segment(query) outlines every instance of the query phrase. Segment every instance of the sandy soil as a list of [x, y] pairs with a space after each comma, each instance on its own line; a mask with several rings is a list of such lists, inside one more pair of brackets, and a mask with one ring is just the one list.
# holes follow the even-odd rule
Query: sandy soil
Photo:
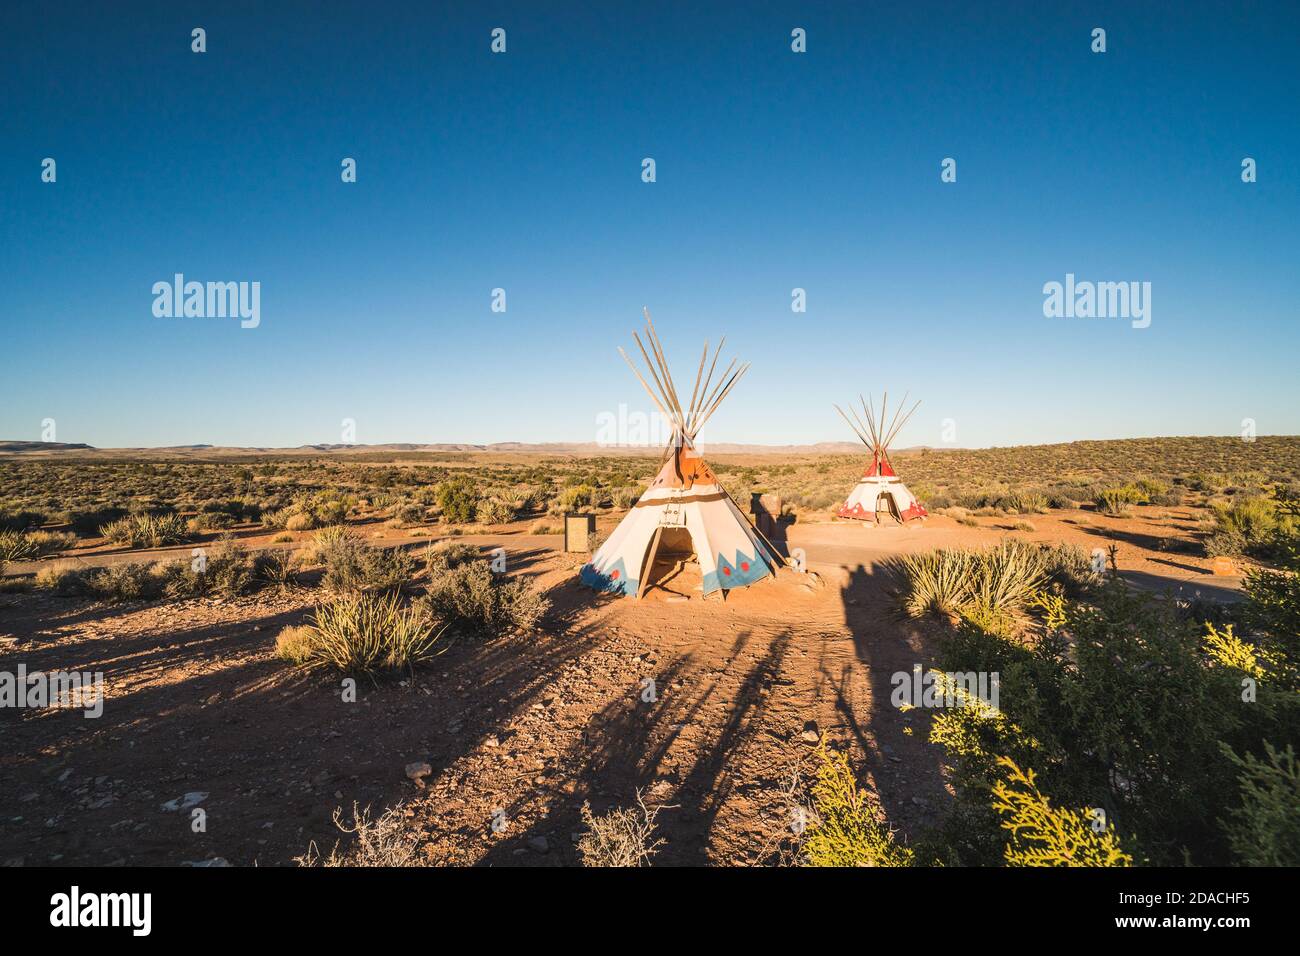
[[[314, 603], [312, 591], [113, 607], [37, 594], [0, 596], [0, 670], [103, 670], [108, 687], [104, 715], [92, 720], [70, 710], [0, 710], [0, 860], [13, 864], [175, 864], [222, 858], [236, 865], [288, 863], [313, 841], [326, 850], [339, 838], [330, 817], [336, 807], [403, 803], [429, 863], [571, 865], [584, 800], [597, 811], [632, 802], [639, 787], [660, 812], [661, 864], [761, 864], [775, 862], [789, 832], [790, 810], [783, 788], [796, 768], [809, 769], [815, 731], [851, 748], [855, 767], [904, 841], [938, 819], [948, 800], [937, 751], [926, 743], [928, 716], [889, 706], [890, 675], [932, 659], [933, 625], [899, 620], [880, 561], [902, 551], [993, 542], [1005, 534], [1104, 548], [1116, 542], [1122, 571], [1138, 586], [1216, 598], [1233, 597], [1240, 580], [1210, 575], [1208, 560], [1191, 554], [1192, 511], [1147, 508], [1131, 519], [1109, 519], [1084, 511], [1032, 517], [1034, 532], [1008, 531], [1015, 519], [986, 518], [974, 529], [937, 516], [921, 527], [878, 528], [847, 522], [797, 524], [786, 530], [790, 548], [804, 548], [816, 579], [786, 571], [776, 580], [703, 601], [686, 572], [640, 601], [597, 597], [574, 581], [580, 557], [558, 553], [558, 537], [491, 532], [462, 539], [507, 547], [513, 573], [533, 574], [554, 603], [543, 633], [454, 642], [433, 666], [404, 681], [360, 682], [356, 702], [344, 702], [339, 679], [292, 669], [271, 656], [279, 628], [302, 620]], [[194, 833], [189, 813], [161, 808], [186, 793], [205, 793], [206, 832]], [[433, 769], [421, 787], [406, 778], [404, 767], [425, 760]], [[378, 540], [424, 542], [378, 525]], [[92, 546], [87, 563], [122, 559]]]

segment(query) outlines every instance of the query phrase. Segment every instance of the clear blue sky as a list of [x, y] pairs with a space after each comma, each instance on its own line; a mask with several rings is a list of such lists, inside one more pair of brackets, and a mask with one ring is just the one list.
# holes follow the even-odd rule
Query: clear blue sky
[[[7, 3], [0, 13], [0, 439], [38, 439], [43, 418], [56, 419], [59, 440], [107, 446], [194, 443], [279, 446], [340, 439], [340, 419], [355, 418], [358, 441], [593, 441], [599, 413], [648, 403], [616, 353], [649, 305], [682, 380], [692, 374], [704, 338], [722, 335], [754, 368], [702, 436], [705, 440], [780, 443], [852, 438], [829, 404], [883, 388], [925, 399], [899, 444], [939, 444], [941, 419], [955, 419], [958, 445], [974, 446], [1149, 435], [1232, 434], [1251, 416], [1262, 434], [1300, 434], [1300, 14], [1295, 3], [739, 4], [727, 10], [672, 3], [432, 3]], [[155, 319], [151, 286], [178, 271], [191, 279], [260, 281], [261, 327], [246, 330], [230, 319]], [[1069, 273], [1088, 280], [1152, 282], [1152, 326], [1138, 331], [1123, 320], [1044, 318], [1042, 286]], [[489, 32], [505, 27], [509, 52], [492, 56]], [[342, 157], [358, 159], [358, 183], [340, 182]], [[207, 29], [208, 53], [190, 53], [192, 27]], [[807, 289], [808, 313], [791, 314], [791, 288]], [[958, 182], [940, 183], [942, 158], [958, 160]], [[1240, 182], [1244, 156], [1258, 160], [1258, 183]], [[792, 28], [807, 29], [808, 53], [790, 52]], [[506, 288], [508, 312], [489, 311], [492, 288]], [[1094, 26], [1107, 29], [1107, 53], [1089, 51]], [[57, 159], [57, 184], [39, 181], [45, 156]], [[645, 156], [657, 160], [657, 183], [640, 181]]]

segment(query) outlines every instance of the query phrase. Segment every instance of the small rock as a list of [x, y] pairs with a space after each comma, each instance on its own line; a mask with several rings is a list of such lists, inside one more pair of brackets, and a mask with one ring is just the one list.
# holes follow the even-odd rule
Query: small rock
[[820, 734], [818, 726], [815, 721], [807, 721], [799, 738], [804, 742], [810, 744], [817, 744], [820, 740]]
[[176, 798], [161, 805], [163, 811], [172, 812], [191, 808], [206, 800], [210, 796], [208, 792], [193, 791], [185, 793], [182, 797]]
[[420, 785], [423, 785], [423, 778], [431, 774], [432, 768], [428, 762], [420, 761], [415, 761], [407, 764], [405, 768], [405, 774], [407, 778]]
[[549, 843], [546, 837], [540, 835], [539, 837], [531, 838], [528, 842], [529, 849], [537, 853], [542, 854], [549, 853]]

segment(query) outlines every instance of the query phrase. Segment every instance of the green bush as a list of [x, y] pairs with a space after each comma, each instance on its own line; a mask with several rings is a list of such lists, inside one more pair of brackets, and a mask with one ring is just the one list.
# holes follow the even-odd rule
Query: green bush
[[1236, 863], [1246, 866], [1294, 867], [1300, 864], [1300, 769], [1293, 748], [1289, 745], [1281, 752], [1265, 741], [1265, 759], [1261, 760], [1249, 753], [1243, 758], [1229, 751], [1229, 755], [1239, 770], [1240, 804], [1231, 811], [1231, 819], [1225, 824]]
[[437, 489], [437, 501], [444, 520], [451, 523], [467, 523], [474, 520], [478, 505], [478, 494], [474, 481], [467, 477], [456, 477], [440, 484]]

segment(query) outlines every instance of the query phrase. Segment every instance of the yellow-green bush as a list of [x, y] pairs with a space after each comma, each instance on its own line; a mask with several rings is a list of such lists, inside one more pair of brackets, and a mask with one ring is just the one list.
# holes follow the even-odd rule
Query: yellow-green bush
[[824, 744], [819, 752], [820, 764], [812, 791], [813, 808], [816, 818], [806, 832], [802, 852], [805, 863], [811, 866], [911, 866], [914, 860], [914, 851], [896, 844], [887, 825], [879, 821], [876, 806], [868, 795], [858, 788], [846, 755], [827, 749]]
[[1124, 851], [1109, 824], [1099, 831], [1094, 828], [1094, 820], [1085, 812], [1054, 807], [1036, 786], [1034, 770], [1022, 771], [1013, 760], [1004, 757], [997, 762], [1008, 774], [993, 786], [994, 807], [1003, 817], [1002, 827], [1011, 834], [1005, 853], [1006, 863], [1011, 866], [1122, 867], [1132, 865], [1133, 857]]

